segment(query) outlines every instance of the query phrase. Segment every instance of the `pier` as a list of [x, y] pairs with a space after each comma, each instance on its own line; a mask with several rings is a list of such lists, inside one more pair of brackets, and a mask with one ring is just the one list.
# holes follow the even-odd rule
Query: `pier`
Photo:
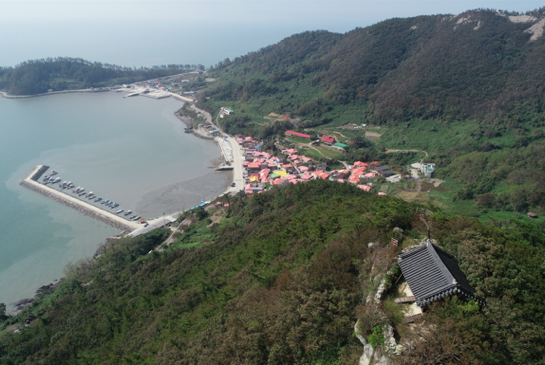
[[49, 169], [49, 166], [41, 165], [37, 165], [20, 183], [20, 185], [28, 189], [36, 192], [53, 200], [78, 211], [113, 227], [129, 233], [136, 229], [141, 228], [142, 227], [135, 222], [128, 221], [112, 213], [105, 211], [85, 202], [64, 193], [38, 183], [39, 178]]

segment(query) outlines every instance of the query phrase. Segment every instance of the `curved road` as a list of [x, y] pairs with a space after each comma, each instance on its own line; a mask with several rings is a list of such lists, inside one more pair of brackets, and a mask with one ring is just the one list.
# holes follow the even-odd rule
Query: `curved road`
[[[238, 143], [235, 138], [225, 133], [222, 129], [218, 122], [218, 120], [220, 113], [216, 116], [215, 124], [212, 120], [211, 114], [201, 109], [197, 108], [195, 104], [191, 104], [191, 110], [197, 111], [204, 115], [208, 123], [213, 124], [217, 129], [221, 133], [222, 137], [215, 137], [217, 138], [227, 140], [231, 146], [232, 154], [233, 161], [230, 161], [233, 167], [233, 181], [236, 185], [234, 187], [230, 187], [225, 193], [231, 193], [240, 191], [244, 189], [244, 185], [245, 181], [243, 175], [242, 163], [244, 159], [242, 147]], [[222, 141], [217, 141], [219, 145]]]

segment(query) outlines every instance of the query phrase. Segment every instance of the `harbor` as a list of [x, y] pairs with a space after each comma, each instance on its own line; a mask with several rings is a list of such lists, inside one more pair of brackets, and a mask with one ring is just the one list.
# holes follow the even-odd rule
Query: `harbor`
[[37, 165], [20, 183], [21, 186], [38, 193], [64, 205], [77, 210], [77, 211], [127, 233], [143, 227], [136, 222], [127, 220], [115, 214], [96, 207], [84, 201], [78, 199], [63, 192], [46, 185], [41, 184], [38, 182], [40, 178], [50, 167], [43, 165]]
[[[9, 225], [2, 243], [3, 259], [0, 263], [0, 302], [10, 303], [33, 294], [36, 288], [62, 276], [62, 270], [68, 264], [93, 255], [97, 246], [107, 237], [119, 235], [131, 230], [136, 235], [147, 232], [168, 222], [168, 216], [178, 217], [178, 212], [212, 199], [226, 189], [230, 182], [230, 174], [214, 173], [212, 166], [216, 166], [220, 152], [216, 144], [185, 134], [174, 113], [181, 107], [178, 98], [155, 99], [143, 97], [122, 98], [125, 94], [112, 92], [65, 93], [46, 98], [39, 97], [16, 101], [0, 98], [1, 107], [8, 121], [1, 149], [5, 155], [12, 156], [0, 175], [5, 183], [0, 190], [3, 200], [3, 219], [18, 223]], [[117, 201], [121, 206], [112, 209], [73, 193], [73, 189], [60, 189], [58, 184], [70, 179], [76, 187], [81, 186], [103, 198]], [[20, 183], [37, 165], [51, 166], [39, 176], [39, 188], [28, 182]], [[145, 218], [149, 226], [127, 221], [124, 213], [129, 209]], [[53, 170], [59, 171], [60, 182], [43, 186], [42, 179]], [[80, 126], [91, 126], [102, 133], [82, 133]], [[21, 128], [21, 124], [34, 127], [41, 119], [49, 128]], [[110, 222], [109, 218], [120, 208], [126, 210]], [[69, 196], [81, 201], [66, 209], [72, 203]], [[93, 210], [89, 206], [98, 208], [97, 216]], [[51, 115], [43, 110], [55, 110]], [[64, 206], [58, 206], [60, 197]]]

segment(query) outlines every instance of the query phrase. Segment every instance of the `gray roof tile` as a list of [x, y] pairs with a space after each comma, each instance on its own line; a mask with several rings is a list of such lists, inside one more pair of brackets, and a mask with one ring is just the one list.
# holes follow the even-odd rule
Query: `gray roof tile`
[[410, 288], [413, 293], [417, 304], [422, 307], [429, 303], [451, 295], [458, 294], [466, 296], [475, 299], [474, 291], [466, 277], [460, 269], [456, 260], [453, 256], [444, 251], [427, 240], [426, 244], [420, 246], [406, 253], [399, 255], [398, 262], [405, 278]]

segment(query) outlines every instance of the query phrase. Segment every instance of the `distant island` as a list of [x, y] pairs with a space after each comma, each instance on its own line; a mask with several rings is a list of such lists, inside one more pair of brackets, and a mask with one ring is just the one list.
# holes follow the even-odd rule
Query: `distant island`
[[14, 67], [0, 67], [0, 89], [10, 95], [35, 95], [55, 91], [74, 90], [112, 86], [116, 84], [126, 84], [196, 70], [204, 70], [204, 65], [173, 65], [175, 64], [147, 67], [133, 68], [87, 61], [80, 58], [57, 57], [53, 58], [26, 61]]

